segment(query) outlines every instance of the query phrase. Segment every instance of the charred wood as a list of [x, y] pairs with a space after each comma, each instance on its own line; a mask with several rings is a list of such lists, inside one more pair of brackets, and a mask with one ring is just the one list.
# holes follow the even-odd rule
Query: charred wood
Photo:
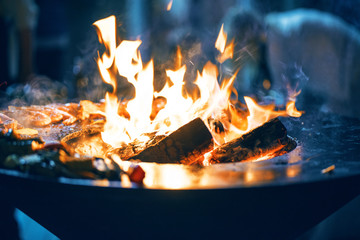
[[141, 152], [130, 158], [133, 159], [138, 159], [145, 162], [170, 163], [186, 163], [192, 159], [196, 159], [198, 158], [211, 149], [213, 145], [212, 136], [208, 129], [204, 123], [200, 118], [197, 118], [181, 127], [174, 132], [157, 143], [145, 149]]
[[142, 151], [147, 148], [154, 145], [166, 137], [163, 135], [158, 135], [157, 136], [155, 132], [151, 133], [144, 134], [144, 135], [149, 137], [148, 141], [144, 143], [136, 139], [132, 142], [121, 147], [117, 148], [113, 148], [108, 150], [105, 155], [111, 158], [111, 154], [112, 156], [114, 154], [119, 156], [122, 160], [126, 160], [134, 156]]
[[260, 157], [270, 153], [276, 156], [286, 153], [292, 150], [296, 147], [296, 143], [294, 140], [287, 136], [287, 131], [285, 127], [277, 117], [267, 122], [259, 127], [244, 135], [227, 143], [222, 145], [214, 150], [211, 154], [210, 163], [221, 163], [245, 161]]

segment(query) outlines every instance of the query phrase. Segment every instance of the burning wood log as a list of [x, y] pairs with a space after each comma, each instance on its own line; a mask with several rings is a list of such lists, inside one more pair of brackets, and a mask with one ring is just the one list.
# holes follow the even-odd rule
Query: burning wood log
[[145, 143], [142, 142], [137, 139], [130, 143], [125, 145], [118, 148], [111, 149], [106, 152], [105, 156], [112, 157], [110, 156], [114, 154], [119, 156], [122, 160], [126, 160], [129, 159], [143, 151], [145, 149], [156, 144], [166, 137], [167, 136], [161, 135], [156, 135], [156, 131], [152, 133], [143, 134], [149, 137], [149, 140]]
[[213, 143], [211, 134], [206, 126], [200, 118], [197, 118], [181, 127], [177, 130], [155, 144], [145, 149], [141, 152], [130, 158], [133, 159], [138, 159], [145, 162], [170, 163], [178, 163], [186, 161], [191, 161], [191, 159], [197, 159], [212, 148]]
[[248, 133], [217, 148], [212, 152], [208, 163], [223, 163], [244, 161], [268, 155], [277, 156], [290, 151], [296, 147], [296, 143], [294, 140], [287, 136], [287, 131], [285, 127], [278, 118], [275, 118]]

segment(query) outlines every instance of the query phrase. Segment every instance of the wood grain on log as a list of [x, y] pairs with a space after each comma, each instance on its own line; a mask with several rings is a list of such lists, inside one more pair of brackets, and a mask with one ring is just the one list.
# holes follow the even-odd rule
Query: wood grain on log
[[211, 164], [216, 163], [238, 162], [252, 159], [263, 156], [267, 154], [272, 153], [279, 155], [283, 154], [292, 150], [296, 147], [296, 142], [287, 136], [287, 131], [285, 127], [278, 118], [275, 118], [246, 134], [225, 144], [224, 144], [217, 148], [211, 153], [211, 157], [209, 161]]
[[137, 159], [146, 162], [169, 163], [186, 163], [187, 161], [191, 161], [191, 159], [196, 159], [201, 156], [208, 151], [210, 151], [213, 146], [212, 136], [208, 129], [204, 123], [200, 118], [196, 118], [178, 129], [174, 132], [157, 143], [145, 149], [141, 152], [130, 158], [133, 159]]

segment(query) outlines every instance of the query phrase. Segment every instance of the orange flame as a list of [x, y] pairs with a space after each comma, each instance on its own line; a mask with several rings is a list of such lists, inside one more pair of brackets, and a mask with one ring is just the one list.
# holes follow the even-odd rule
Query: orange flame
[[170, 0], [167, 5], [167, 11], [170, 11], [172, 7], [173, 1], [174, 0]]
[[217, 57], [217, 61], [222, 64], [225, 60], [233, 58], [234, 45], [234, 41], [233, 39], [229, 45], [226, 45], [227, 39], [227, 35], [224, 31], [223, 27], [225, 26], [222, 24], [221, 28], [216, 41], [215, 43], [215, 47], [221, 54]]
[[177, 65], [176, 63], [177, 68], [181, 68], [182, 62], [182, 56], [180, 47], [178, 45], [177, 50]]
[[[276, 110], [274, 105], [260, 106], [251, 97], [245, 97], [245, 102], [248, 110], [237, 109], [230, 101], [231, 93], [236, 92], [233, 86], [237, 72], [231, 78], [222, 80], [221, 87], [219, 83], [219, 72], [217, 66], [210, 62], [206, 63], [203, 69], [197, 73], [197, 77], [194, 83], [200, 93], [198, 97], [191, 97], [184, 93], [185, 84], [184, 77], [186, 70], [186, 65], [182, 65], [182, 57], [180, 48], [177, 49], [176, 70], [166, 70], [166, 74], [169, 78], [163, 89], [159, 92], [154, 92], [154, 68], [152, 60], [144, 66], [138, 49], [141, 44], [141, 40], [133, 41], [124, 40], [116, 47], [115, 17], [111, 16], [93, 23], [99, 30], [99, 41], [105, 45], [106, 52], [99, 56], [98, 62], [99, 70], [104, 81], [114, 87], [112, 93], [106, 93], [105, 100], [105, 112], [106, 122], [101, 136], [105, 142], [115, 147], [128, 143], [136, 139], [146, 141], [143, 133], [156, 132], [160, 134], [168, 134], [195, 118], [200, 117], [207, 125], [208, 119], [215, 119], [223, 124], [224, 132], [220, 133], [213, 130], [208, 126], [212, 133], [217, 146], [240, 136], [245, 133], [278, 116], [288, 116], [299, 117], [302, 113], [296, 109], [295, 104], [296, 92], [288, 103], [285, 110]], [[124, 77], [135, 87], [135, 96], [124, 105], [129, 116], [118, 115], [120, 104], [116, 92], [116, 73]], [[233, 56], [234, 41], [226, 45], [227, 37], [222, 24], [215, 46], [221, 53], [217, 60], [221, 63]], [[156, 115], [151, 117], [152, 111], [153, 99], [159, 97], [166, 99], [166, 105], [158, 111]]]
[[227, 39], [227, 35], [224, 31], [223, 26], [224, 28], [224, 24], [222, 24], [221, 28], [216, 41], [215, 44], [215, 48], [221, 52], [222, 53], [224, 52], [226, 44]]
[[115, 90], [116, 88], [116, 81], [110, 77], [110, 74], [106, 71], [112, 66], [114, 59], [115, 55], [116, 39], [116, 31], [115, 27], [116, 21], [115, 16], [111, 16], [101, 20], [96, 21], [94, 24], [100, 32], [98, 34], [99, 38], [99, 42], [104, 44], [106, 49], [107, 53], [105, 52], [98, 60], [98, 64], [100, 72], [105, 82], [112, 85]]

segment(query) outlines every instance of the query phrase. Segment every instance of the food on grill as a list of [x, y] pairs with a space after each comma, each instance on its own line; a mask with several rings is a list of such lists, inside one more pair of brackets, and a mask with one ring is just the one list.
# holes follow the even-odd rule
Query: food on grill
[[11, 118], [8, 116], [0, 112], [0, 130], [1, 132], [5, 130], [6, 129], [15, 129], [19, 127], [21, 127], [15, 119]]
[[[128, 176], [131, 182], [141, 184], [146, 174], [139, 164], [133, 164], [125, 171], [111, 158], [115, 153], [122, 161], [193, 164], [201, 165], [252, 160], [266, 156], [270, 157], [280, 155], [290, 151], [296, 147], [296, 142], [287, 136], [287, 130], [277, 117], [240, 137], [221, 145], [214, 149], [214, 141], [211, 132], [200, 118], [196, 118], [168, 135], [159, 135], [155, 132], [142, 134], [149, 139], [144, 142], [137, 139], [118, 148], [114, 148], [104, 142], [100, 136], [103, 129], [103, 103], [96, 104], [89, 101], [81, 101], [80, 104], [51, 105], [47, 106], [12, 107], [0, 113], [0, 125], [1, 129], [0, 140], [0, 166], [4, 168], [13, 169], [33, 174], [54, 177], [63, 177], [120, 180], [122, 175]], [[208, 119], [208, 125], [218, 134], [223, 134], [224, 126], [218, 120]], [[51, 132], [60, 130], [65, 137], [56, 136]], [[89, 123], [88, 127], [83, 127]], [[67, 127], [70, 123], [72, 127]]]
[[6, 130], [0, 134], [0, 162], [4, 160], [7, 156], [12, 154], [23, 155], [29, 154], [33, 153], [33, 149], [32, 147], [33, 143], [41, 144], [44, 143], [42, 139], [38, 136], [29, 136], [26, 138], [21, 138], [16, 134], [14, 134], [14, 130], [12, 129], [8, 129]]
[[16, 139], [32, 139], [38, 137], [38, 131], [36, 129], [26, 128], [21, 128], [19, 129], [15, 129], [13, 130], [13, 134], [14, 134]]

